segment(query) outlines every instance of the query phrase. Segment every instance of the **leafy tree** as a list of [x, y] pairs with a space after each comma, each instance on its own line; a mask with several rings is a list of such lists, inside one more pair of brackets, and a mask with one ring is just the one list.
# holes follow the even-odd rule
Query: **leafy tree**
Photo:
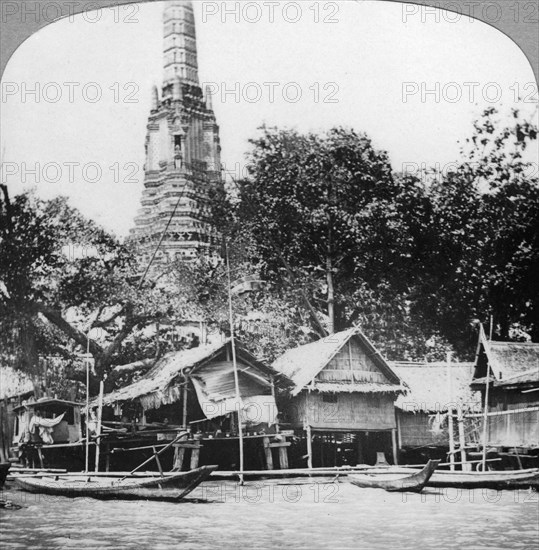
[[537, 128], [532, 122], [523, 118], [518, 111], [513, 111], [513, 123], [505, 126], [500, 123], [497, 110], [489, 107], [474, 124], [474, 134], [463, 144], [461, 162], [449, 173], [437, 176], [427, 186], [431, 212], [425, 224], [426, 239], [416, 239], [424, 248], [424, 253], [418, 256], [418, 269], [424, 276], [417, 281], [411, 296], [414, 317], [437, 328], [462, 354], [470, 354], [477, 336], [471, 320], [478, 318], [486, 323], [492, 314], [495, 324], [495, 338], [511, 339], [512, 329], [519, 329], [537, 341], [539, 334], [539, 300], [535, 280], [539, 265], [539, 187], [536, 163], [528, 152], [537, 140]]
[[75, 368], [81, 363], [76, 358], [88, 348], [94, 360], [94, 370], [98, 379], [106, 377], [114, 365], [122, 362], [122, 342], [137, 329], [148, 325], [163, 316], [172, 305], [164, 296], [163, 290], [148, 285], [137, 288], [139, 268], [131, 250], [94, 223], [69, 206], [65, 197], [44, 201], [25, 193], [11, 199], [6, 186], [2, 186], [0, 209], [0, 333], [3, 359], [36, 377], [40, 375], [39, 356], [60, 353], [73, 368], [68, 373], [74, 378], [84, 379], [84, 373]]
[[301, 135], [294, 131], [263, 128], [261, 137], [252, 141], [254, 147], [249, 156], [249, 179], [240, 183], [239, 219], [251, 228], [268, 272], [276, 277], [282, 270], [284, 262], [292, 266], [316, 303], [323, 304], [327, 315], [327, 329], [331, 332], [347, 322], [343, 296], [358, 279], [374, 284], [387, 277], [387, 265], [401, 257], [400, 232], [398, 221], [393, 215], [396, 196], [399, 192], [386, 153], [375, 150], [367, 137], [341, 128], [333, 129], [323, 136], [312, 134]]

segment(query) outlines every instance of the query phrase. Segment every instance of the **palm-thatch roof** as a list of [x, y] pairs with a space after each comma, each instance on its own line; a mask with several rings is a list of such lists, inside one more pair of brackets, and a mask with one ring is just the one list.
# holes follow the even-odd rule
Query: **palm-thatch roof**
[[519, 342], [505, 342], [488, 340], [481, 329], [478, 345], [475, 367], [473, 384], [478, 387], [486, 383], [487, 366], [489, 379], [495, 386], [502, 386], [534, 383], [539, 381], [539, 343]]
[[[355, 392], [370, 393], [374, 392], [397, 393], [406, 391], [405, 387], [386, 361], [364, 334], [357, 328], [352, 328], [344, 331], [332, 334], [315, 342], [303, 345], [289, 350], [275, 360], [272, 367], [292, 381], [293, 385], [291, 392], [292, 396], [298, 395], [307, 385], [312, 389], [322, 392]], [[384, 376], [386, 382], [374, 381], [364, 381], [357, 372], [351, 371], [351, 380], [314, 380], [317, 376], [332, 360], [351, 338], [357, 338], [362, 347]]]
[[464, 410], [469, 410], [481, 404], [480, 394], [471, 390], [470, 386], [474, 370], [474, 363], [452, 363], [449, 371], [446, 363], [438, 362], [391, 362], [392, 368], [406, 383], [409, 389], [408, 394], [399, 396], [395, 404], [399, 409], [409, 412], [447, 412], [450, 403], [454, 406], [461, 406]]
[[[203, 345], [190, 349], [169, 353], [157, 361], [155, 365], [136, 382], [105, 395], [102, 403], [107, 406], [120, 402], [130, 401], [135, 399], [139, 399], [144, 409], [158, 408], [163, 405], [172, 403], [180, 399], [182, 386], [186, 381], [188, 374], [192, 374], [194, 370], [205, 365], [222, 353], [232, 339], [228, 338], [218, 343]], [[235, 344], [238, 361], [242, 360], [255, 367], [262, 372], [269, 374], [274, 372], [271, 368], [257, 361], [255, 357], [246, 350], [237, 340]], [[249, 369], [244, 368], [242, 372]]]
[[533, 369], [506, 379], [504, 380], [496, 381], [494, 385], [501, 387], [507, 387], [515, 385], [530, 384], [536, 385], [539, 384], [539, 368]]

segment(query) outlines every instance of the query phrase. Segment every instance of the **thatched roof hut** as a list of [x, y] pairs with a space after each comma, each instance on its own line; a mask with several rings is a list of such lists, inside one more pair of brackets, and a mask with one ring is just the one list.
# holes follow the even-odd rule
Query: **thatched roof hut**
[[481, 403], [480, 395], [474, 391], [470, 387], [474, 370], [474, 364], [469, 362], [461, 363], [452, 363], [449, 372], [446, 362], [391, 362], [392, 369], [405, 381], [409, 389], [407, 395], [400, 395], [396, 402], [396, 406], [403, 411], [412, 412], [447, 412], [449, 404], [458, 405], [467, 410], [477, 407]]
[[[295, 396], [306, 388], [320, 392], [367, 393], [401, 393], [406, 391], [405, 385], [370, 341], [357, 327], [327, 336], [315, 342], [293, 348], [282, 355], [271, 365], [275, 370], [285, 375], [294, 384], [290, 395]], [[350, 343], [349, 348], [345, 347]]]
[[[539, 343], [490, 341], [481, 329], [478, 344], [472, 388], [480, 390], [484, 402], [488, 394], [487, 408], [489, 413], [487, 440], [489, 446], [504, 448], [538, 449], [539, 445]], [[487, 393], [487, 374], [489, 384]]]
[[[220, 404], [235, 398], [235, 389], [233, 365], [231, 358], [231, 339], [227, 338], [221, 342], [199, 346], [195, 348], [169, 353], [156, 362], [154, 366], [137, 381], [125, 387], [112, 392], [104, 396], [102, 405], [111, 406], [128, 401], [138, 400], [144, 410], [157, 409], [164, 405], [169, 405], [182, 399], [183, 386], [189, 381], [193, 386], [206, 416], [217, 416], [220, 409], [212, 404]], [[277, 374], [272, 368], [260, 362], [236, 340], [235, 345], [240, 393], [242, 398], [260, 395], [272, 395], [273, 376]], [[212, 414], [208, 407], [211, 402]]]
[[473, 381], [474, 387], [478, 388], [485, 387], [488, 365], [489, 371], [489, 379], [494, 386], [504, 386], [520, 384], [533, 385], [539, 383], [539, 343], [489, 341], [483, 332], [479, 339]]

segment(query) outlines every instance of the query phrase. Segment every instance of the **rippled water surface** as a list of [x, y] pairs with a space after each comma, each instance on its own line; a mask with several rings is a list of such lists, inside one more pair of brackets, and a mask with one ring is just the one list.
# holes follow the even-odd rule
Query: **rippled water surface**
[[522, 490], [498, 492], [485, 490], [427, 489], [422, 495], [388, 493], [382, 490], [357, 488], [346, 482], [320, 484], [302, 480], [289, 480], [290, 485], [282, 482], [250, 482], [242, 487], [232, 482], [207, 482], [191, 494], [188, 501], [176, 504], [153, 502], [99, 501], [91, 499], [68, 499], [61, 497], [48, 497], [7, 490], [1, 496], [24, 506], [19, 510], [1, 510], [1, 532], [2, 548], [153, 549], [186, 548], [320, 548], [389, 549], [416, 548], [435, 549], [462, 548], [531, 549], [539, 547], [539, 515], [538, 494]]

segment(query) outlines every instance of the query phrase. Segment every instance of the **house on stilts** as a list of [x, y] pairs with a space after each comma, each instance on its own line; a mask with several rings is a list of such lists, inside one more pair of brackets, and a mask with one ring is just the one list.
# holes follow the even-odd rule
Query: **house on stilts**
[[282, 412], [283, 421], [282, 425], [293, 430], [299, 442], [290, 449], [292, 465], [299, 467], [324, 467], [375, 463], [380, 453], [397, 463], [397, 440], [394, 402], [406, 389], [405, 385], [365, 335], [357, 327], [348, 330], [330, 335], [318, 341], [297, 347], [286, 352], [273, 363], [273, 368], [291, 381], [291, 386], [280, 394], [279, 407]]
[[[259, 361], [236, 340], [235, 346], [240, 404], [236, 398], [236, 389], [231, 338], [218, 342], [167, 354], [139, 379], [131, 384], [103, 396], [102, 424], [104, 428], [102, 450], [102, 467], [113, 470], [126, 469], [139, 463], [145, 457], [151, 457], [155, 447], [173, 439], [182, 431], [188, 432], [187, 436], [158, 458], [154, 466], [164, 469], [189, 469], [205, 464], [218, 464], [220, 469], [237, 470], [239, 463], [239, 433], [238, 418], [242, 423], [243, 445], [246, 469], [272, 469], [275, 461], [287, 468], [287, 438], [279, 433], [278, 414], [275, 398], [275, 386], [282, 377], [271, 367]], [[91, 406], [95, 409], [99, 404], [99, 399], [94, 399]]]
[[472, 388], [481, 392], [483, 408], [487, 402], [487, 417], [486, 446], [490, 453], [495, 453], [508, 465], [514, 467], [539, 466], [539, 343], [490, 341], [481, 329], [477, 349]]
[[[398, 444], [401, 462], [411, 464], [423, 463], [430, 458], [438, 458], [445, 462], [450, 460], [449, 454], [452, 447], [459, 447], [464, 441], [464, 449], [476, 448], [481, 436], [480, 421], [473, 417], [464, 417], [469, 413], [478, 413], [481, 409], [481, 401], [480, 394], [470, 388], [474, 370], [474, 362], [414, 362], [394, 361], [389, 364], [409, 388], [407, 395], [400, 395], [396, 402], [396, 413]], [[463, 455], [454, 453], [454, 462], [462, 461]], [[448, 418], [451, 410], [453, 414], [453, 419]]]

